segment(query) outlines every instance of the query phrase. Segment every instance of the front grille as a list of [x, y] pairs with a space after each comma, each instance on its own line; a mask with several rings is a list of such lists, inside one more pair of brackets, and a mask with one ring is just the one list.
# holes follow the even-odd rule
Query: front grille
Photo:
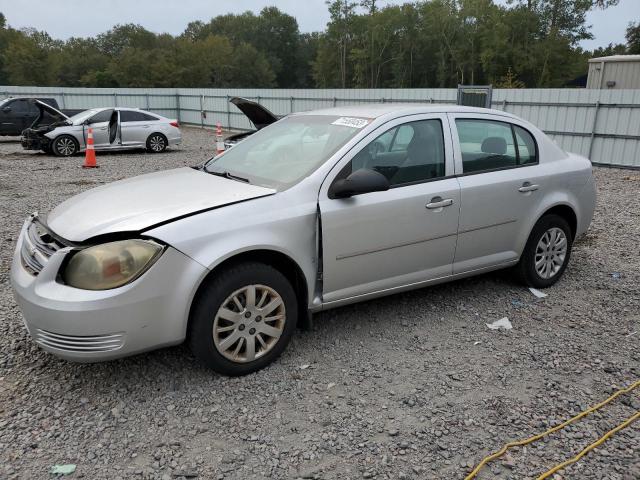
[[29, 224], [24, 235], [21, 251], [21, 257], [23, 265], [32, 275], [38, 275], [53, 254], [58, 250], [64, 246], [51, 237], [51, 236], [37, 220], [33, 219]]
[[124, 342], [124, 333], [116, 333], [104, 335], [88, 336], [76, 336], [59, 334], [40, 329], [36, 329], [35, 336], [35, 340], [38, 344], [46, 347], [64, 351], [78, 353], [107, 352], [117, 350], [123, 346]]

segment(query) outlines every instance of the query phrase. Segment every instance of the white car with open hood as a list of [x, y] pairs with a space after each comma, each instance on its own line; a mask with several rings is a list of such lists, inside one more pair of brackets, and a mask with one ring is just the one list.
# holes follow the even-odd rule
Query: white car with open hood
[[557, 282], [568, 265], [573, 241], [588, 229], [595, 207], [595, 187], [590, 160], [563, 151], [534, 125], [504, 112], [470, 107], [387, 104], [337, 108], [290, 115], [260, 130], [222, 154], [197, 167], [163, 171], [123, 180], [87, 191], [68, 200], [44, 215], [32, 214], [22, 226], [11, 270], [12, 285], [33, 339], [46, 351], [70, 360], [93, 361], [112, 359], [187, 341], [199, 359], [217, 371], [230, 375], [246, 374], [268, 365], [284, 350], [297, 326], [309, 326], [312, 312], [503, 268], [512, 268], [524, 283], [543, 289]]
[[[60, 156], [70, 156], [85, 150], [89, 129], [92, 129], [95, 150], [112, 150], [145, 149], [153, 154], [163, 152], [168, 146], [181, 144], [181, 134], [178, 122], [150, 112], [134, 108], [96, 108], [82, 111], [70, 117], [51, 106], [38, 100], [34, 100], [40, 110], [40, 115], [33, 124], [22, 132], [22, 147], [28, 150], [40, 150]], [[54, 122], [48, 121], [44, 124], [40, 123], [40, 118], [55, 118]]]

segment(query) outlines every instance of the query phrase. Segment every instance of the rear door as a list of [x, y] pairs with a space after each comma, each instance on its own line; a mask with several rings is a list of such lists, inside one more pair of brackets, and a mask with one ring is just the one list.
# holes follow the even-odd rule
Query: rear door
[[[323, 302], [328, 303], [401, 287], [451, 275], [456, 241], [460, 197], [458, 181], [453, 175], [454, 171], [449, 127], [446, 115], [418, 115], [394, 120], [374, 131], [339, 163], [325, 181], [320, 191], [319, 202], [322, 226], [323, 288]], [[361, 168], [376, 170], [389, 178], [392, 187], [388, 191], [368, 193], [347, 198], [330, 198], [330, 187], [336, 181]]]
[[120, 128], [122, 143], [123, 146], [142, 147], [146, 145], [146, 141], [153, 129], [153, 124], [158, 122], [157, 118], [144, 112], [133, 110], [123, 110], [120, 110]]
[[8, 128], [18, 134], [31, 125], [36, 117], [38, 112], [36, 107], [27, 99], [16, 99], [8, 105], [11, 109], [8, 113], [5, 118], [8, 124]]
[[494, 115], [472, 114], [449, 114], [454, 140], [456, 167], [461, 190], [460, 220], [456, 253], [453, 269], [455, 274], [513, 262], [519, 258], [522, 229], [527, 228], [539, 204], [548, 182], [546, 170], [539, 165], [537, 146], [533, 135], [514, 119]]

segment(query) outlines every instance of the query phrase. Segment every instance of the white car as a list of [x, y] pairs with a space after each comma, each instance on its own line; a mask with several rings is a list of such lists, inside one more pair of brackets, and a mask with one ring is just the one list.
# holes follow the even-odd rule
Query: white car
[[39, 118], [43, 118], [45, 113], [50, 117], [57, 117], [58, 121], [40, 126], [38, 118], [30, 128], [24, 130], [22, 134], [22, 147], [28, 150], [40, 150], [60, 156], [71, 156], [85, 149], [89, 128], [92, 128], [95, 150], [111, 150], [144, 149], [152, 153], [162, 153], [169, 145], [179, 145], [181, 141], [181, 134], [178, 122], [148, 111], [131, 108], [98, 108], [86, 110], [70, 117], [51, 106], [39, 101], [35, 100], [40, 109], [41, 114]]
[[69, 199], [45, 215], [32, 214], [21, 229], [10, 277], [29, 332], [42, 348], [65, 359], [84, 361], [108, 360], [188, 340], [197, 357], [216, 371], [231, 375], [243, 375], [268, 365], [283, 351], [298, 325], [308, 325], [313, 312], [504, 268], [513, 268], [523, 283], [543, 289], [558, 281], [569, 262], [573, 240], [587, 230], [595, 209], [595, 187], [590, 160], [564, 151], [533, 125], [505, 112], [470, 107], [378, 104], [292, 114], [257, 132], [201, 166], [157, 172], [104, 185]]

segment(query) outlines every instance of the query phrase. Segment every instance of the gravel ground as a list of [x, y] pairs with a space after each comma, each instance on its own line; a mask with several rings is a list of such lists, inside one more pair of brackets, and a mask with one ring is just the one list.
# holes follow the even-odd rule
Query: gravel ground
[[[314, 331], [298, 333], [281, 359], [269, 368], [243, 378], [223, 378], [199, 366], [184, 346], [101, 364], [72, 364], [41, 352], [28, 337], [9, 285], [9, 264], [19, 229], [28, 212], [47, 210], [72, 195], [102, 183], [165, 168], [194, 164], [209, 157], [214, 145], [213, 133], [185, 128], [183, 146], [159, 155], [132, 153], [98, 155], [99, 170], [78, 169], [83, 157], [61, 159], [22, 151], [16, 140], [4, 139], [0, 145], [0, 201], [2, 205], [0, 267], [0, 478], [46, 479], [53, 464], [78, 464], [72, 478], [109, 479], [223, 478], [227, 479], [294, 478], [348, 479], [363, 478], [463, 478], [483, 457], [509, 441], [536, 434], [605, 399], [615, 390], [640, 379], [640, 172], [596, 168], [599, 198], [595, 220], [588, 234], [576, 243], [570, 265], [563, 279], [541, 300], [499, 272], [316, 314]], [[640, 409], [640, 391], [635, 391], [547, 440], [519, 449], [488, 466], [478, 478], [532, 478], [575, 453]], [[553, 478], [608, 479], [640, 479], [640, 425], [638, 421]], [[484, 325], [507, 315], [513, 324], [512, 331], [491, 331]]]

